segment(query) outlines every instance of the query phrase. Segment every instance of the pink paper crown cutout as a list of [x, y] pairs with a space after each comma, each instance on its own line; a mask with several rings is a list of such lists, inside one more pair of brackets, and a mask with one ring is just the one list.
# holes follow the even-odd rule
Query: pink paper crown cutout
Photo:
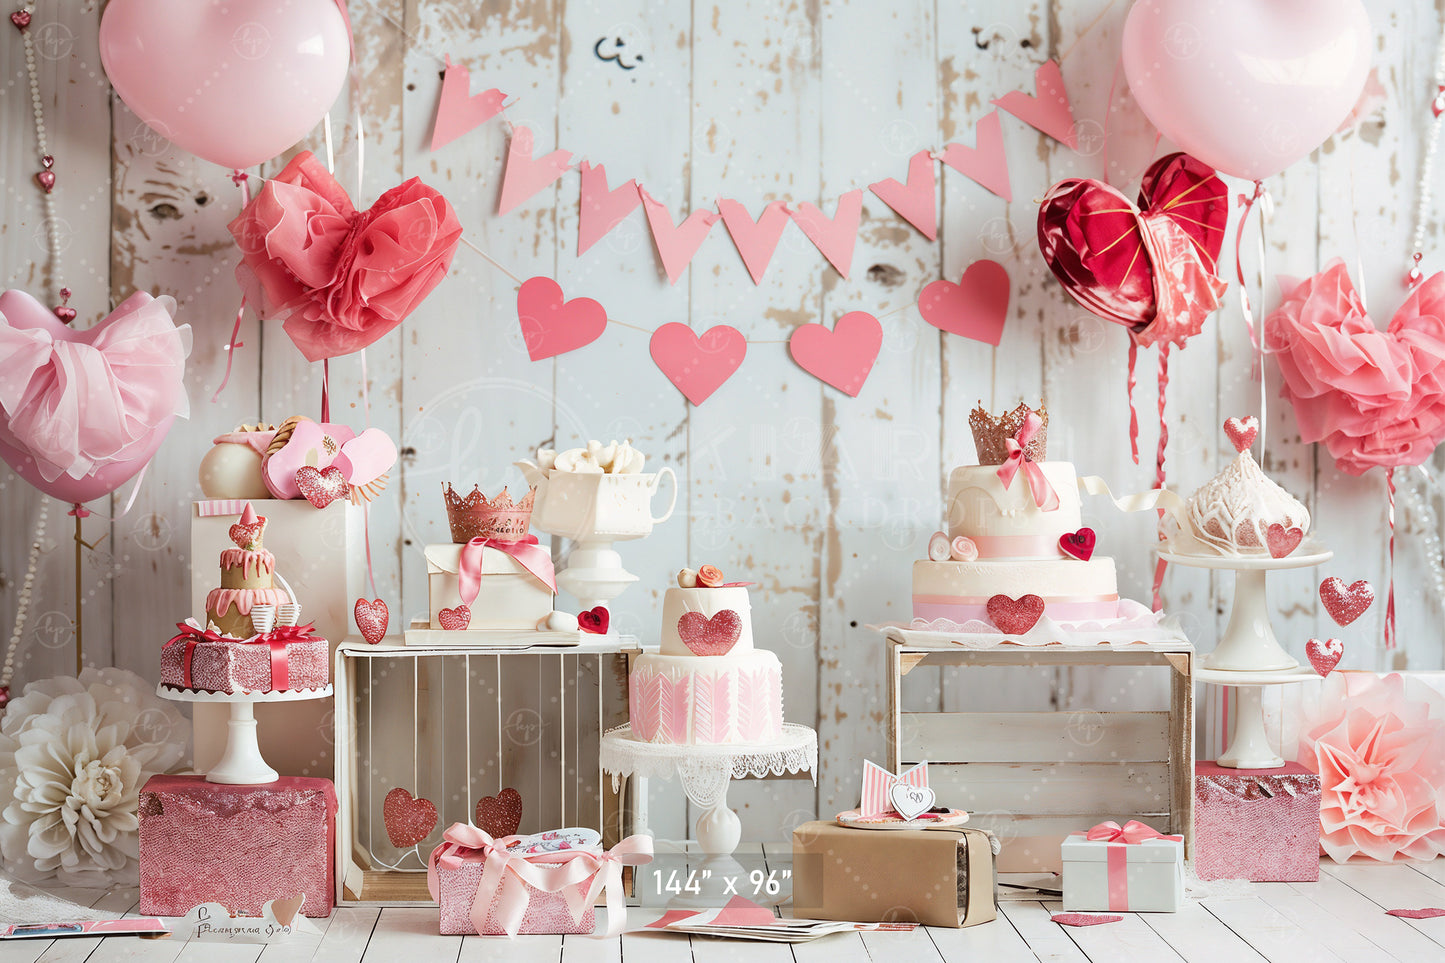
[[1046, 460], [1048, 413], [1042, 402], [1037, 408], [1022, 403], [1012, 410], [996, 416], [985, 410], [980, 402], [979, 406], [970, 413], [969, 420], [980, 465], [1001, 465], [1008, 457], [1006, 440], [1017, 436], [1030, 414], [1038, 414], [1043, 424], [1024, 447], [1025, 455], [1034, 462], [1042, 462]]
[[453, 543], [465, 543], [476, 537], [506, 541], [516, 541], [525, 538], [529, 530], [536, 489], [532, 487], [521, 500], [514, 502], [506, 487], [490, 502], [477, 485], [465, 498], [459, 496], [449, 483], [445, 483], [444, 493]]

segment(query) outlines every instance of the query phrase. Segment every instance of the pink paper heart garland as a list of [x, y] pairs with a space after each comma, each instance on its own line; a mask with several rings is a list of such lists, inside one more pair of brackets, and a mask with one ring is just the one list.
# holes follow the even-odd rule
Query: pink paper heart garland
[[840, 316], [832, 330], [819, 323], [807, 323], [795, 329], [789, 340], [790, 353], [799, 366], [824, 382], [853, 397], [857, 397], [876, 359], [882, 343], [882, 327], [876, 318], [867, 312], [855, 311]]
[[943, 162], [1005, 200], [1010, 202], [1012, 198], [1007, 158], [1005, 153], [999, 112], [994, 110], [979, 120], [975, 126], [977, 146], [972, 148], [956, 143], [947, 144], [943, 153]]
[[719, 199], [717, 206], [725, 226], [755, 284], [760, 284], [783, 232], [791, 217], [785, 204], [780, 201], [769, 202], [754, 222], [743, 204], [733, 200]]
[[500, 112], [507, 96], [494, 87], [475, 95], [470, 94], [470, 71], [464, 64], [452, 62], [447, 56], [430, 149], [435, 151], [471, 131]]
[[870, 185], [870, 190], [898, 214], [916, 228], [931, 241], [937, 238], [936, 197], [936, 177], [933, 154], [923, 149], [910, 159], [906, 185], [892, 177]]
[[1021, 91], [1011, 91], [990, 102], [1074, 150], [1078, 149], [1076, 129], [1060, 66], [1055, 60], [1047, 60], [1035, 72], [1036, 97]]
[[843, 278], [848, 278], [861, 217], [862, 201], [862, 189], [855, 189], [838, 196], [834, 216], [829, 219], [816, 205], [802, 201], [792, 213], [792, 218]]
[[741, 364], [747, 352], [746, 340], [738, 330], [728, 325], [717, 325], [698, 335], [687, 324], [673, 322], [661, 325], [650, 338], [650, 353], [656, 365], [693, 406], [700, 405], [728, 380]]
[[718, 214], [705, 209], [694, 210], [679, 224], [674, 225], [671, 215], [665, 205], [655, 199], [644, 189], [639, 188], [641, 198], [657, 251], [670, 284], [675, 284], [692, 259], [711, 228], [721, 218]]
[[635, 180], [629, 180], [615, 189], [609, 189], [604, 165], [593, 166], [582, 160], [579, 169], [581, 180], [579, 199], [578, 256], [582, 254], [608, 233], [641, 203], [640, 188]]
[[999, 345], [1006, 322], [1011, 291], [1010, 279], [1006, 269], [995, 261], [984, 259], [975, 262], [968, 267], [957, 284], [946, 280], [933, 281], [922, 290], [918, 303], [919, 314], [931, 325], [944, 331], [995, 346]]
[[498, 206], [498, 214], [506, 214], [557, 180], [568, 167], [572, 154], [565, 150], [557, 150], [538, 158], [533, 158], [534, 134], [528, 127], [516, 126], [510, 141]]
[[565, 302], [558, 282], [544, 276], [527, 279], [518, 290], [517, 307], [520, 326], [529, 355], [534, 362], [579, 349], [597, 340], [606, 328], [608, 314], [600, 303], [590, 298], [580, 297]]

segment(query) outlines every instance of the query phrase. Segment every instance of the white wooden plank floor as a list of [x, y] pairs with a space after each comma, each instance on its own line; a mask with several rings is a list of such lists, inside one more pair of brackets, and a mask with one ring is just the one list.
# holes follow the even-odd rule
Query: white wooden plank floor
[[[1264, 961], [1445, 961], [1445, 917], [1417, 921], [1387, 916], [1386, 908], [1445, 907], [1445, 859], [1426, 863], [1338, 865], [1325, 861], [1319, 883], [1258, 883], [1249, 898], [1191, 901], [1181, 913], [1127, 915], [1122, 923], [1080, 928], [1062, 927], [1049, 919], [1061, 907], [1054, 901], [1005, 900], [995, 923], [963, 929], [922, 928], [910, 933], [843, 934], [792, 947], [670, 935], [636, 930], [610, 942], [581, 937], [523, 937], [513, 940], [438, 936], [436, 910], [342, 908], [318, 923], [319, 937], [265, 947], [202, 942], [144, 941], [134, 939], [35, 941], [0, 945], [0, 963], [99, 963], [124, 960], [139, 963], [372, 963], [457, 961], [461, 963], [865, 963], [876, 961], [1013, 963], [1017, 961], [1245, 963]], [[133, 890], [84, 900], [100, 910], [135, 916], [138, 908]], [[634, 911], [633, 925], [650, 922], [658, 912]]]

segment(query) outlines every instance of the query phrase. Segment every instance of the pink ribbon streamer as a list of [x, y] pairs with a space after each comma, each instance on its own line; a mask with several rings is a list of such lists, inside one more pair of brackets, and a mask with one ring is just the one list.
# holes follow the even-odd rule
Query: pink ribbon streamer
[[443, 843], [433, 851], [428, 862], [428, 887], [434, 899], [440, 899], [439, 868], [456, 869], [480, 854], [484, 860], [483, 875], [470, 909], [470, 919], [478, 933], [483, 933], [491, 908], [496, 907], [496, 917], [509, 937], [517, 936], [525, 917], [529, 896], [528, 887], [545, 893], [562, 892], [575, 921], [580, 919], [588, 906], [594, 905], [599, 894], [606, 894], [607, 928], [593, 937], [604, 939], [616, 938], [625, 929], [626, 905], [622, 884], [622, 867], [642, 865], [652, 861], [652, 839], [638, 834], [625, 838], [604, 854], [579, 849], [570, 852], [539, 854], [508, 853], [506, 846], [519, 837], [494, 838], [483, 830], [463, 823], [454, 823], [444, 834]]
[[1015, 438], [1006, 439], [1007, 457], [997, 470], [997, 475], [1007, 491], [1021, 467], [1028, 482], [1035, 505], [1044, 512], [1055, 511], [1061, 506], [1058, 495], [1046, 479], [1042, 470], [1027, 454], [1025, 447], [1042, 427], [1042, 420], [1036, 413], [1030, 412]]
[[[1166, 392], [1169, 381], [1168, 367], [1170, 343], [1162, 340], [1159, 344], [1158, 373], [1157, 377], [1158, 393], [1159, 436], [1156, 457], [1156, 488], [1163, 489], [1166, 483], [1165, 460], [1168, 435], [1166, 416]], [[1156, 561], [1152, 590], [1153, 611], [1159, 612], [1163, 610], [1162, 595], [1162, 586], [1168, 563], [1159, 557]], [[1164, 527], [1165, 511], [1161, 508], [1158, 512], [1157, 537], [1162, 543], [1166, 538]]]
[[540, 546], [537, 537], [529, 534], [524, 539], [509, 541], [477, 537], [462, 545], [458, 568], [459, 593], [462, 602], [470, 606], [479, 592], [482, 573], [482, 562], [485, 549], [491, 548], [509, 555], [556, 593], [555, 571], [549, 551]]
[[[236, 350], [244, 346], [238, 339], [247, 300], [243, 292], [234, 320], [232, 332], [226, 348], [226, 368], [221, 382], [212, 397], [212, 403], [217, 403], [221, 394], [227, 385], [232, 372], [233, 360]], [[244, 170], [237, 168], [231, 175], [233, 182], [239, 186], [242, 196], [242, 209], [246, 208], [252, 200], [249, 185], [249, 177]], [[343, 17], [347, 16], [343, 5]], [[342, 4], [345, 0], [338, 0]]]
[[1395, 568], [1394, 564], [1395, 550], [1395, 508], [1396, 488], [1393, 468], [1387, 468], [1386, 475], [1388, 498], [1388, 510], [1387, 514], [1389, 528], [1388, 551], [1388, 590], [1384, 626], [1385, 649], [1392, 649], [1396, 646], [1395, 629]]
[[1137, 845], [1152, 839], [1183, 841], [1183, 835], [1164, 835], [1145, 824], [1131, 819], [1122, 826], [1112, 820], [1107, 820], [1089, 829], [1084, 837], [1091, 841], [1103, 841], [1108, 845], [1107, 858], [1107, 871], [1109, 911], [1129, 911], [1129, 897], [1127, 871], [1129, 845]]

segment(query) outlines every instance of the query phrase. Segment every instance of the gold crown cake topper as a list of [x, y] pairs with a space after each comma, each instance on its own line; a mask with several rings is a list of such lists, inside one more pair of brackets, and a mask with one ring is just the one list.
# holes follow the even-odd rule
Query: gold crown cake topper
[[1007, 440], [1016, 437], [1030, 414], [1037, 414], [1043, 424], [1023, 448], [1027, 457], [1034, 462], [1046, 461], [1048, 413], [1043, 403], [1036, 408], [1022, 403], [1012, 410], [996, 417], [983, 408], [981, 402], [970, 414], [969, 421], [974, 439], [979, 465], [1001, 465], [1007, 458]]
[[535, 498], [535, 487], [530, 489], [522, 499], [514, 501], [505, 486], [497, 496], [489, 501], [477, 486], [465, 497], [459, 496], [449, 482], [444, 484], [444, 494], [453, 543], [465, 543], [477, 537], [507, 541], [516, 541], [527, 537]]

